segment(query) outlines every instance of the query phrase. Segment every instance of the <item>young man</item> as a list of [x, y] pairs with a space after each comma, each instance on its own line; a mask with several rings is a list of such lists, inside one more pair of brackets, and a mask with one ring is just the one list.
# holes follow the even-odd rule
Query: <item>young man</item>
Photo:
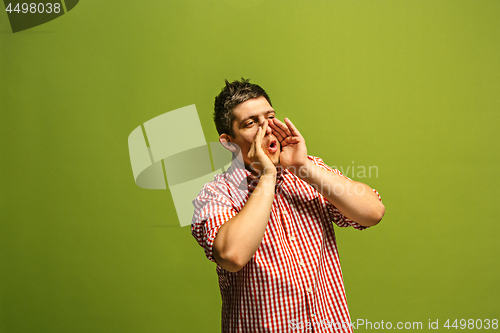
[[321, 159], [307, 155], [305, 140], [289, 119], [285, 118], [283, 122], [277, 119], [269, 97], [261, 87], [243, 80], [227, 83], [215, 100], [214, 120], [222, 143], [235, 157], [230, 168], [205, 186], [193, 202], [195, 210], [192, 222], [192, 234], [204, 249], [207, 257], [216, 263], [222, 299], [222, 332], [290, 332], [295, 331], [322, 332], [352, 332], [332, 221], [340, 227], [352, 226], [361, 230], [376, 224], [382, 219], [385, 209], [377, 193], [365, 184], [352, 181], [324, 164]]

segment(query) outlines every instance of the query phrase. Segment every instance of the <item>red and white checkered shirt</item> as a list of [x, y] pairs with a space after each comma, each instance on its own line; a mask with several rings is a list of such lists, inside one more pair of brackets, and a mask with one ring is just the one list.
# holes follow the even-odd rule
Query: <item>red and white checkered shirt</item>
[[[248, 263], [238, 272], [229, 272], [217, 265], [217, 271], [222, 299], [222, 332], [348, 332], [352, 330], [332, 221], [340, 227], [352, 226], [361, 230], [366, 228], [347, 218], [310, 185], [286, 170], [279, 168], [276, 191], [268, 223], [261, 245]], [[214, 181], [206, 184], [193, 202], [195, 209], [191, 227], [193, 236], [204, 249], [208, 259], [215, 262], [212, 253], [213, 242], [220, 227], [242, 209], [254, 187], [248, 184], [256, 181], [248, 170], [236, 167], [234, 163], [225, 173], [215, 176]], [[332, 172], [342, 175], [339, 171], [326, 166], [321, 159], [309, 156], [310, 160], [317, 165]]]

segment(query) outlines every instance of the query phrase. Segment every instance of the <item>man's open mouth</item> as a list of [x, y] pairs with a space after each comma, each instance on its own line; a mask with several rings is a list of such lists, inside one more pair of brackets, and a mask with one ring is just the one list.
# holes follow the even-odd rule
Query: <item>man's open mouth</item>
[[277, 150], [278, 148], [277, 141], [278, 140], [275, 139], [271, 140], [268, 144], [268, 151], [272, 154], [274, 154]]

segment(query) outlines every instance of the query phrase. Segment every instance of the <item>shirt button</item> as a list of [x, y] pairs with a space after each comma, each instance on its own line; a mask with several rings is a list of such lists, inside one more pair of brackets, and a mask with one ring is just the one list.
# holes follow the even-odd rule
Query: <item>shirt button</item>
[[297, 239], [293, 236], [291, 236], [290, 239], [291, 241], [295, 241]]
[[305, 290], [309, 293], [313, 292], [312, 291], [312, 288], [308, 288]]
[[313, 312], [313, 314], [311, 314], [311, 317], [314, 318], [316, 316]]
[[303, 261], [300, 261], [299, 264], [299, 266], [304, 267], [305, 267], [305, 265]]

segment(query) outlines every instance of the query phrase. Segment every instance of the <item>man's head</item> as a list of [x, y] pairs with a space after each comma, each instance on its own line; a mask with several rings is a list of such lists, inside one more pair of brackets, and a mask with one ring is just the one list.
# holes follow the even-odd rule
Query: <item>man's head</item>
[[243, 79], [242, 77], [241, 81], [234, 81], [230, 84], [226, 79], [225, 86], [221, 91], [219, 95], [215, 98], [213, 118], [219, 135], [226, 134], [234, 136], [232, 125], [235, 118], [233, 111], [236, 106], [250, 99], [257, 98], [262, 96], [265, 97], [271, 107], [272, 105], [271, 100], [263, 88], [258, 85], [250, 83], [248, 79]]
[[[246, 165], [250, 164], [248, 153], [259, 127], [262, 127], [266, 119], [274, 118], [275, 112], [272, 107], [270, 99], [265, 90], [255, 84], [249, 83], [249, 80], [241, 79], [241, 81], [236, 81], [229, 83], [226, 79], [226, 85], [215, 99], [214, 108], [214, 120], [218, 132], [220, 136], [220, 142], [228, 149], [236, 154], [238, 146], [241, 150], [243, 159]], [[262, 143], [262, 148], [276, 166], [279, 164], [279, 157], [280, 149], [279, 142], [268, 127], [267, 133]]]

